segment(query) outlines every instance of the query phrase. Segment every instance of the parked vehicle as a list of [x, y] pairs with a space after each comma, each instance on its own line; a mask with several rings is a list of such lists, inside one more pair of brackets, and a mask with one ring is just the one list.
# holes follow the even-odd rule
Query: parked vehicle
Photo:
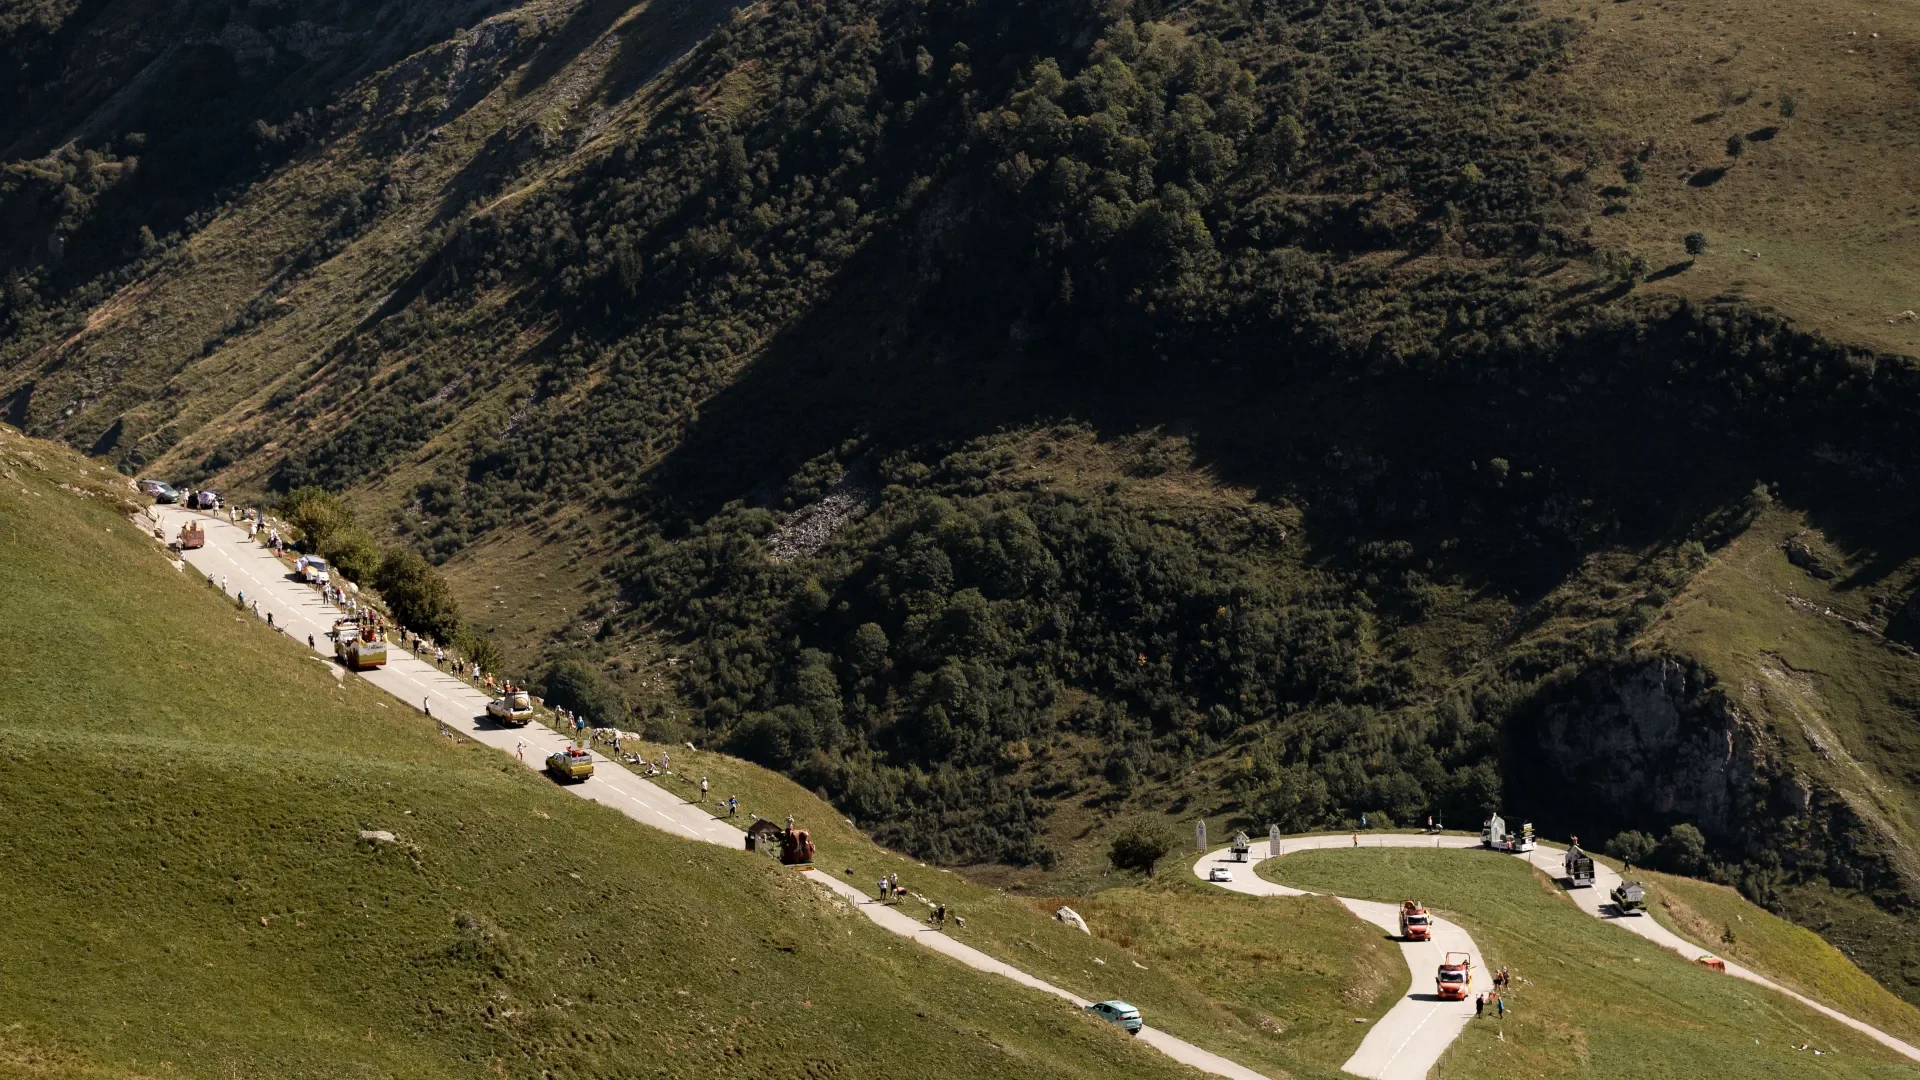
[[316, 555], [303, 555], [295, 562], [295, 572], [307, 583], [317, 585], [325, 585], [330, 583], [330, 567], [325, 559]]
[[1086, 1007], [1088, 1011], [1100, 1018], [1125, 1029], [1130, 1034], [1138, 1034], [1143, 1025], [1140, 1011], [1129, 1003], [1119, 1000], [1109, 1000], [1094, 1003]]
[[141, 492], [155, 499], [158, 504], [172, 504], [178, 502], [180, 498], [179, 491], [165, 482], [157, 480], [147, 479], [138, 482], [138, 487]]

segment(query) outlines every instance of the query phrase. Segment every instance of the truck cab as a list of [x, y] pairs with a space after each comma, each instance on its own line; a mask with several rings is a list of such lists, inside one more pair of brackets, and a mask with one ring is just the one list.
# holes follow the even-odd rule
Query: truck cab
[[1401, 936], [1405, 941], [1424, 941], [1431, 940], [1432, 923], [1430, 915], [1420, 902], [1413, 900], [1403, 901], [1399, 915]]
[[1449, 952], [1437, 970], [1436, 979], [1436, 994], [1443, 1000], [1464, 1000], [1472, 990], [1471, 955], [1463, 952]]

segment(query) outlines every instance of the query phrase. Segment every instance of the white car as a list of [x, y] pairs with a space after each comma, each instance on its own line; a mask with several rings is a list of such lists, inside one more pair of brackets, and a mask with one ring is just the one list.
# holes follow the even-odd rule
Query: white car
[[1234, 880], [1232, 872], [1228, 867], [1217, 866], [1210, 869], [1208, 876], [1209, 882], [1230, 882]]
[[1143, 1025], [1140, 1010], [1122, 1000], [1108, 1000], [1086, 1006], [1087, 1011], [1108, 1022], [1121, 1027], [1130, 1034], [1137, 1035]]

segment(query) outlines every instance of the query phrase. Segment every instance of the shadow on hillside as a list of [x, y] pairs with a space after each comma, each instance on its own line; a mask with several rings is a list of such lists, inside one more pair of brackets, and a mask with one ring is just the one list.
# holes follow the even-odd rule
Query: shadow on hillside
[[604, 73], [599, 89], [601, 99], [617, 103], [629, 97], [700, 45], [742, 5], [741, 0], [654, 0], [615, 30], [620, 51]]
[[859, 439], [880, 453], [906, 447], [928, 458], [968, 438], [1069, 419], [1090, 424], [1103, 439], [1154, 429], [1187, 433], [1199, 465], [1220, 482], [1299, 509], [1318, 559], [1351, 569], [1399, 574], [1368, 542], [1409, 541], [1415, 554], [1400, 561], [1429, 575], [1451, 575], [1524, 604], [1563, 582], [1592, 551], [1674, 544], [1717, 508], [1739, 506], [1762, 480], [1849, 550], [1886, 552], [1873, 566], [1883, 575], [1915, 550], [1885, 498], [1871, 493], [1886, 477], [1847, 469], [1833, 447], [1872, 439], [1870, 431], [1790, 431], [1753, 420], [1734, 426], [1709, 402], [1715, 384], [1682, 392], [1673, 387], [1671, 356], [1688, 347], [1684, 332], [1649, 333], [1636, 354], [1614, 339], [1574, 340], [1549, 357], [1437, 376], [1404, 369], [1362, 376], [1280, 346], [1236, 372], [1176, 362], [1126, 361], [1015, 341], [1006, 311], [969, 311], [948, 296], [918, 294], [910, 255], [873, 246], [847, 267], [809, 317], [784, 331], [724, 389], [708, 400], [680, 444], [639, 482], [636, 499], [658, 523], [703, 521], [727, 502], [775, 490], [805, 462]]
[[569, 17], [565, 25], [545, 43], [523, 69], [514, 89], [515, 96], [523, 97], [538, 91], [606, 34], [636, 4], [635, 0], [584, 0]]

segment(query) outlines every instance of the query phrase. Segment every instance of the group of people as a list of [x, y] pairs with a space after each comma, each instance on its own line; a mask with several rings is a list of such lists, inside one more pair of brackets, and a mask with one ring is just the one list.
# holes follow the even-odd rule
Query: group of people
[[1482, 1016], [1489, 1007], [1495, 1009], [1497, 1017], [1503, 1019], [1506, 1011], [1505, 994], [1512, 978], [1508, 967], [1503, 966], [1492, 975], [1494, 989], [1476, 996], [1476, 1017]]

